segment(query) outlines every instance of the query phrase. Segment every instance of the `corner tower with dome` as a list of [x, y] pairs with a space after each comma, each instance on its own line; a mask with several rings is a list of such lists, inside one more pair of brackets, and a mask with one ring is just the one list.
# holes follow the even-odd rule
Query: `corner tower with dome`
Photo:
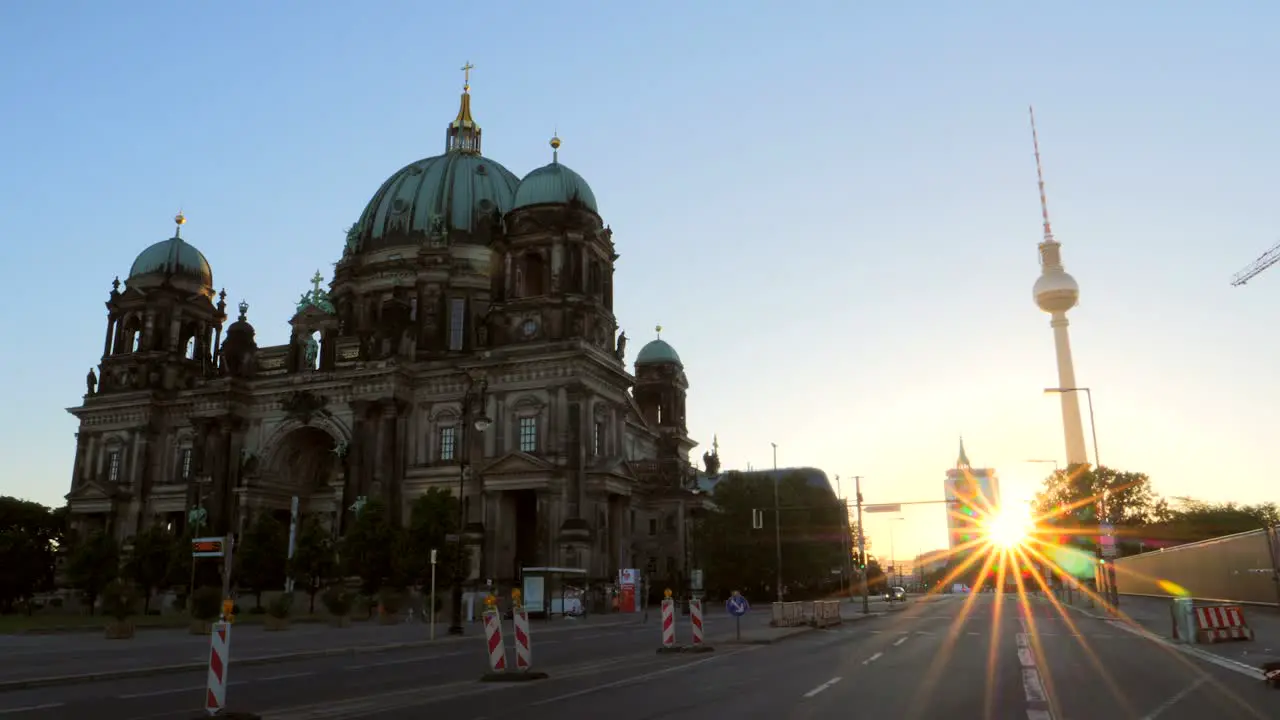
[[473, 117], [468, 82], [455, 117], [446, 127], [444, 153], [407, 164], [382, 183], [333, 252], [339, 258], [327, 289], [318, 272], [288, 322], [288, 343], [261, 347], [245, 301], [229, 327], [225, 292], [215, 292], [210, 264], [179, 232], [139, 254], [123, 286], [112, 284], [102, 361], [87, 379], [84, 403], [70, 410], [80, 422], [69, 504], [76, 527], [104, 529], [124, 541], [154, 522], [207, 534], [238, 533], [252, 516], [266, 510], [287, 519], [292, 498], [340, 534], [368, 499], [381, 498], [393, 521], [404, 523], [414, 500], [434, 487], [461, 494], [472, 561], [469, 583], [516, 583], [523, 567], [580, 567], [591, 581], [611, 582], [621, 568], [642, 568], [658, 583], [681, 587], [698, 560], [688, 538], [708, 498], [697, 493], [685, 420], [686, 371], [674, 349], [660, 338], [643, 347], [630, 374], [614, 309], [615, 244], [587, 181], [559, 161], [560, 139], [552, 138], [551, 162], [520, 177], [482, 153], [482, 130]]

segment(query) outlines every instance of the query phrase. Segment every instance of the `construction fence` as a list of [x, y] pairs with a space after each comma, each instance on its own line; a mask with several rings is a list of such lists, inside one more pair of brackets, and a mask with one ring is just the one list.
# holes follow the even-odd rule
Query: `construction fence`
[[1280, 606], [1280, 527], [1271, 527], [1153, 551], [1114, 560], [1117, 587], [1120, 594], [1172, 597], [1183, 595], [1203, 600]]

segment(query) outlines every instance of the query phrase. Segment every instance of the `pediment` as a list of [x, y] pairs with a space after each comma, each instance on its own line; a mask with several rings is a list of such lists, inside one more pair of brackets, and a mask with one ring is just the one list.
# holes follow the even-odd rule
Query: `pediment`
[[120, 497], [127, 497], [129, 493], [117, 487], [111, 487], [98, 482], [90, 480], [85, 482], [63, 497], [69, 501], [81, 501], [108, 500]]
[[290, 320], [290, 324], [294, 326], [315, 327], [324, 327], [332, 324], [336, 324], [336, 318], [331, 314], [313, 305], [308, 304], [296, 313]]
[[552, 464], [538, 457], [526, 453], [515, 451], [497, 459], [482, 469], [482, 473], [487, 476], [491, 475], [543, 473], [556, 469]]

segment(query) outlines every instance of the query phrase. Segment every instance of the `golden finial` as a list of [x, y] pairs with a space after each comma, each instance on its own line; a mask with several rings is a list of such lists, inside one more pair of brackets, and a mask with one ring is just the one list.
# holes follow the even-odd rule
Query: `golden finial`
[[661, 326], [660, 324], [655, 326], [655, 330], [659, 339], [660, 339], [660, 335], [663, 329], [662, 324]]
[[181, 210], [174, 216], [174, 221], [177, 227], [175, 233], [175, 237], [180, 237], [180, 230], [182, 225], [184, 225], [186, 220], [184, 215]]
[[474, 65], [467, 61], [461, 69], [464, 73], [464, 92], [469, 92], [469, 79], [470, 71], [474, 69]]
[[556, 131], [549, 142], [550, 146], [553, 150], [553, 163], [558, 162], [558, 150], [561, 145], [561, 140], [558, 136], [558, 131]]

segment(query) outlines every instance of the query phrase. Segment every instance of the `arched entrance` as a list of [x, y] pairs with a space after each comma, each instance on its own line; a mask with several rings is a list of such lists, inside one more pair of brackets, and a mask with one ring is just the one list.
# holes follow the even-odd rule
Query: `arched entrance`
[[[268, 472], [276, 487], [299, 498], [299, 513], [304, 514], [319, 514], [331, 524], [335, 519], [335, 513], [341, 504], [341, 490], [344, 476], [339, 444], [329, 432], [314, 426], [301, 426], [287, 432], [280, 440], [269, 460]], [[283, 521], [288, 522], [289, 507], [285, 502]]]

